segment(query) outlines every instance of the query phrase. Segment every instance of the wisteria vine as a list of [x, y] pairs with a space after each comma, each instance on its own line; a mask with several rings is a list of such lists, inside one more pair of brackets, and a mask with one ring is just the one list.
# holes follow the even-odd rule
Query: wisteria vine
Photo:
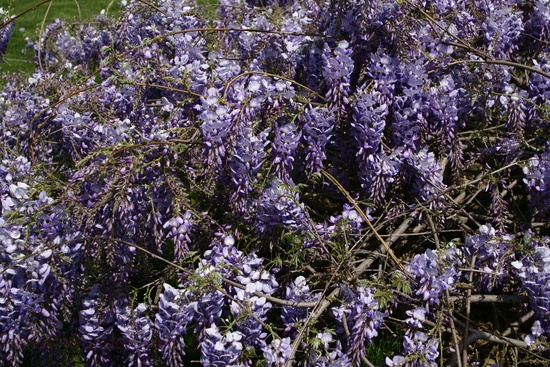
[[[181, 366], [196, 363], [206, 366], [437, 366], [530, 365], [550, 363], [550, 103], [550, 4], [546, 1], [356, 0], [220, 1], [207, 7], [192, 0], [129, 1], [116, 19], [101, 15], [86, 23], [74, 24], [59, 20], [47, 25], [34, 44], [37, 69], [33, 74], [2, 74], [6, 81], [0, 95], [0, 365], [105, 366]], [[0, 9], [0, 58], [4, 54], [17, 19]]]

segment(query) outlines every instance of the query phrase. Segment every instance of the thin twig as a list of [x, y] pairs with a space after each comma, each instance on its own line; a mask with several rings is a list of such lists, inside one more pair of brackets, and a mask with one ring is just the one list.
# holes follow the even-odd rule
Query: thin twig
[[52, 2], [50, 2], [47, 8], [43, 18], [41, 24], [39, 32], [38, 49], [37, 48], [39, 66], [41, 70], [45, 70], [42, 64], [41, 51], [41, 47], [43, 34], [46, 20], [48, 15], [51, 8]]
[[51, 2], [53, 0], [45, 0], [41, 2], [32, 6], [15, 16], [10, 18], [9, 20], [2, 24], [0, 24], [0, 30], [24, 15], [47, 3]]
[[[475, 295], [470, 295], [470, 303], [497, 303], [516, 304], [520, 304], [529, 302], [529, 297], [520, 295], [497, 295], [489, 294], [491, 295], [477, 294]], [[458, 296], [451, 296], [448, 301], [451, 303], [453, 303], [461, 300], [462, 297]]]
[[[464, 325], [464, 340], [468, 340], [468, 335], [470, 327], [471, 298], [472, 294], [472, 290], [468, 289], [466, 293], [466, 304], [465, 309], [466, 317]], [[462, 348], [462, 366], [468, 366], [468, 347], [469, 343], [465, 343]], [[474, 254], [471, 261], [471, 268], [474, 268], [475, 262], [478, 255]], [[468, 283], [471, 284], [473, 280], [473, 272], [469, 273]]]

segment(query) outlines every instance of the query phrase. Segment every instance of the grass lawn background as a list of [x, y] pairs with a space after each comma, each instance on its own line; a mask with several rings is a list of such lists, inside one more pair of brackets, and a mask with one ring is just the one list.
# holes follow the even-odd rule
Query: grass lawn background
[[[38, 35], [43, 22], [47, 25], [57, 18], [61, 18], [76, 22], [88, 19], [92, 16], [100, 13], [104, 8], [108, 15], [116, 15], [121, 8], [120, 4], [120, 0], [52, 0], [48, 3], [44, 4], [16, 19], [15, 24], [14, 31], [9, 43], [7, 52], [4, 58], [6, 62], [0, 63], [0, 72], [10, 72], [17, 71], [29, 73], [33, 71], [35, 67], [33, 59], [33, 50], [27, 50], [25, 54], [21, 52], [26, 46], [25, 38], [28, 37], [33, 40], [38, 39]], [[41, 0], [0, 0], [0, 7], [10, 10], [10, 13], [14, 15], [19, 14], [41, 2]]]

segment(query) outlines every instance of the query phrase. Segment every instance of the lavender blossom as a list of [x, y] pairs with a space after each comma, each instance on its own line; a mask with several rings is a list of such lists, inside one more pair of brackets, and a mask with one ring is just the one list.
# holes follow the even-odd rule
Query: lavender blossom
[[[317, 293], [312, 293], [307, 283], [307, 279], [302, 276], [299, 276], [286, 287], [286, 299], [295, 302], [308, 302], [317, 300], [321, 295]], [[285, 333], [291, 335], [296, 331], [296, 327], [303, 321], [305, 320], [308, 314], [308, 309], [284, 305], [282, 309], [281, 314], [281, 318], [285, 327]]]
[[382, 325], [384, 318], [389, 314], [380, 310], [379, 304], [375, 299], [371, 289], [362, 287], [358, 287], [354, 292], [347, 287], [343, 289], [344, 293], [345, 304], [332, 309], [336, 319], [342, 328], [346, 328], [350, 331], [347, 354], [350, 360], [354, 363], [359, 363], [361, 356], [365, 356], [365, 345], [371, 342], [378, 334], [378, 330]]
[[545, 152], [539, 156], [536, 155], [529, 159], [526, 166], [522, 169], [525, 175], [524, 181], [531, 195], [531, 206], [536, 217], [543, 218], [547, 217], [550, 212], [550, 152]]
[[510, 275], [507, 272], [507, 265], [511, 260], [512, 253], [509, 251], [512, 246], [512, 237], [509, 235], [498, 236], [496, 231], [490, 224], [480, 226], [479, 231], [479, 235], [474, 235], [467, 238], [465, 242], [464, 253], [467, 262], [475, 259], [475, 269], [483, 269], [483, 273], [478, 274], [474, 277], [480, 288], [490, 290], [499, 285]]
[[212, 325], [211, 327], [204, 329], [205, 336], [202, 338], [201, 345], [201, 363], [206, 366], [224, 366], [231, 365], [235, 366], [240, 365], [236, 362], [243, 351], [243, 345], [240, 341], [243, 335], [239, 332], [228, 332], [222, 335], [216, 325]]
[[296, 150], [299, 144], [300, 138], [302, 134], [298, 126], [292, 123], [288, 123], [281, 126], [277, 126], [275, 130], [275, 138], [272, 145], [273, 153], [273, 162], [275, 170], [275, 175], [284, 182], [289, 182], [290, 178], [290, 174], [293, 168], [294, 156]]
[[263, 355], [268, 366], [280, 367], [284, 366], [289, 357], [291, 348], [291, 339], [287, 337], [280, 339], [274, 339], [267, 347], [263, 349]]
[[174, 256], [175, 260], [179, 260], [185, 258], [189, 250], [189, 244], [191, 241], [190, 235], [194, 225], [192, 218], [192, 213], [188, 210], [183, 215], [172, 218], [163, 225], [163, 228], [167, 229], [167, 238], [171, 238], [174, 242]]
[[436, 338], [430, 338], [422, 332], [416, 331], [409, 335], [405, 335], [403, 344], [404, 348], [404, 354], [408, 365], [422, 367], [437, 367], [437, 358], [439, 355], [439, 340]]
[[484, 20], [481, 26], [485, 42], [490, 45], [489, 51], [494, 54], [494, 58], [503, 58], [517, 51], [517, 43], [523, 31], [522, 15], [514, 6], [505, 2], [492, 4], [487, 5], [488, 16]]
[[354, 108], [353, 122], [351, 124], [355, 131], [355, 139], [357, 142], [357, 149], [356, 157], [360, 172], [360, 177], [362, 181], [362, 187], [377, 204], [381, 202], [385, 196], [390, 183], [393, 182], [398, 170], [398, 162], [392, 162], [392, 159], [383, 152], [382, 147], [385, 125], [385, 119], [389, 112], [387, 104], [381, 104], [377, 101], [379, 94], [370, 94], [366, 93], [361, 95]]
[[230, 198], [232, 203], [241, 211], [245, 211], [249, 203], [247, 202], [252, 192], [262, 165], [265, 154], [265, 149], [269, 143], [267, 137], [269, 133], [269, 129], [265, 130], [257, 136], [254, 136], [251, 128], [242, 128], [239, 134], [234, 154], [231, 159], [231, 179], [234, 186], [234, 190]]
[[271, 184], [265, 188], [256, 204], [257, 208], [256, 227], [259, 233], [266, 235], [272, 234], [278, 226], [284, 226], [290, 230], [297, 231], [308, 228], [308, 221], [303, 207], [299, 202], [299, 197], [292, 184], [288, 185], [284, 184], [281, 180], [275, 179]]
[[153, 366], [152, 355], [151, 356], [154, 326], [153, 322], [147, 313], [147, 305], [141, 303], [133, 310], [126, 305], [117, 309], [116, 318], [116, 327], [123, 334], [125, 349], [128, 354], [126, 362], [129, 367], [133, 367], [142, 366], [146, 367]]
[[335, 117], [332, 111], [325, 108], [319, 108], [308, 108], [304, 111], [303, 116], [304, 123], [302, 137], [305, 145], [306, 163], [306, 168], [309, 175], [311, 175], [319, 171], [323, 165], [323, 161], [326, 159], [326, 147], [330, 140]]
[[532, 347], [534, 345], [540, 340], [539, 338], [544, 335], [545, 331], [544, 330], [541, 326], [541, 322], [537, 319], [533, 324], [530, 331], [531, 331], [524, 339], [524, 340], [528, 347]]
[[[550, 333], [547, 219], [549, 212], [548, 177], [550, 13], [547, 1], [466, 1], [444, 0], [401, 2], [393, 0], [301, 1], [222, 0], [217, 8], [198, 7], [194, 0], [165, 0], [155, 3], [131, 1], [116, 20], [105, 15], [73, 25], [60, 20], [45, 26], [40, 40], [33, 41], [40, 66], [32, 75], [5, 74], [0, 100], [0, 365], [69, 365], [76, 352], [87, 365], [180, 366], [199, 360], [203, 365], [346, 366], [360, 364], [369, 346], [390, 323], [379, 299], [399, 307], [404, 317], [403, 351], [386, 359], [388, 366], [430, 366], [449, 357], [450, 334], [428, 331], [447, 327], [445, 317], [439, 317], [448, 291], [453, 299], [462, 299], [464, 281], [474, 294], [526, 294], [529, 300], [513, 307], [523, 314], [534, 310], [534, 320], [517, 328], [532, 353], [540, 355]], [[380, 235], [392, 246], [411, 279], [390, 276], [395, 267], [373, 251], [379, 244], [352, 204], [362, 206]], [[13, 23], [0, 29], [0, 55], [4, 52]], [[480, 359], [502, 347], [495, 344], [477, 350]], [[487, 324], [473, 311], [471, 319], [483, 332]], [[428, 234], [426, 218], [433, 219], [436, 233]], [[322, 173], [328, 172], [340, 183], [334, 186]], [[464, 244], [444, 241], [459, 236]]]
[[204, 137], [206, 149], [208, 156], [208, 164], [214, 165], [220, 169], [226, 156], [226, 151], [228, 147], [227, 140], [230, 137], [233, 126], [232, 118], [239, 112], [235, 110], [231, 111], [227, 107], [218, 104], [220, 96], [218, 90], [211, 88], [206, 92], [206, 96], [201, 98], [202, 104], [196, 108], [200, 111], [199, 119], [204, 122], [201, 126], [201, 131]]
[[113, 356], [117, 352], [116, 349], [117, 342], [114, 329], [115, 325], [115, 312], [110, 305], [103, 303], [105, 298], [99, 284], [95, 284], [89, 292], [87, 296], [82, 302], [82, 309], [79, 313], [79, 329], [88, 365], [93, 366], [100, 366], [114, 362]]
[[406, 266], [407, 270], [415, 279], [413, 291], [415, 295], [424, 301], [427, 308], [432, 305], [439, 303], [442, 293], [453, 288], [454, 283], [458, 282], [460, 278], [460, 272], [456, 266], [459, 260], [454, 255], [451, 247], [442, 253], [433, 251], [429, 249], [422, 254], [415, 255], [412, 261]]
[[327, 86], [326, 99], [330, 102], [330, 107], [334, 107], [338, 111], [338, 115], [342, 115], [346, 112], [346, 107], [349, 103], [348, 97], [350, 92], [350, 78], [354, 68], [351, 49], [348, 42], [344, 40], [339, 42], [333, 52], [334, 56], [332, 56], [329, 46], [326, 43], [323, 50], [323, 60], [324, 62], [323, 73]]
[[528, 252], [515, 261], [511, 262], [511, 264], [527, 292], [529, 296], [531, 308], [535, 311], [536, 318], [539, 322], [538, 325], [543, 331], [537, 328], [532, 332], [533, 338], [538, 338], [550, 331], [550, 323], [548, 318], [550, 314], [550, 250], [549, 248], [550, 240], [547, 236], [540, 239], [532, 237], [531, 233], [526, 233], [525, 240]]
[[442, 207], [443, 198], [440, 194], [446, 189], [446, 185], [443, 182], [443, 172], [433, 153], [429, 152], [425, 149], [423, 149], [411, 155], [413, 156], [408, 158], [406, 153], [404, 154], [413, 171], [412, 176], [412, 184], [414, 192], [423, 202], [427, 202], [429, 208], [433, 210]]
[[4, 60], [3, 59], [3, 55], [7, 52], [7, 46], [13, 32], [14, 27], [14, 23], [12, 22], [7, 25], [3, 23], [8, 21], [8, 15], [4, 8], [0, 8], [0, 25], [4, 25], [0, 30], [0, 61]]
[[167, 365], [172, 367], [179, 366], [183, 363], [183, 357], [185, 354], [185, 344], [184, 337], [187, 332], [186, 327], [193, 319], [180, 305], [183, 300], [182, 293], [184, 292], [164, 283], [164, 291], [160, 296], [158, 306], [158, 311], [155, 317], [155, 326], [158, 331], [160, 343], [159, 350]]

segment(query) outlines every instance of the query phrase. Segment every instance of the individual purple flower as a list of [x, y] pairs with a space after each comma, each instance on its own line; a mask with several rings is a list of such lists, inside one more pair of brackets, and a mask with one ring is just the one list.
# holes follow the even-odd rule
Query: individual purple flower
[[537, 319], [533, 324], [530, 331], [531, 331], [530, 334], [529, 334], [525, 336], [524, 340], [528, 347], [530, 347], [534, 345], [545, 332], [545, 331], [541, 326], [541, 322]]
[[[342, 213], [342, 218], [347, 221], [355, 233], [359, 233], [364, 222], [363, 218], [353, 207], [348, 204], [344, 204], [344, 209]], [[369, 217], [369, 220], [372, 220], [372, 217]], [[368, 217], [368, 212], [367, 215]]]
[[385, 362], [388, 367], [403, 367], [407, 366], [407, 360], [405, 357], [398, 355], [396, 356], [391, 357], [393, 358], [387, 357], [386, 356]]
[[406, 323], [412, 328], [416, 329], [420, 329], [422, 326], [426, 318], [427, 309], [423, 307], [417, 307], [417, 308], [410, 310], [406, 311], [406, 313], [409, 317], [406, 319]]

